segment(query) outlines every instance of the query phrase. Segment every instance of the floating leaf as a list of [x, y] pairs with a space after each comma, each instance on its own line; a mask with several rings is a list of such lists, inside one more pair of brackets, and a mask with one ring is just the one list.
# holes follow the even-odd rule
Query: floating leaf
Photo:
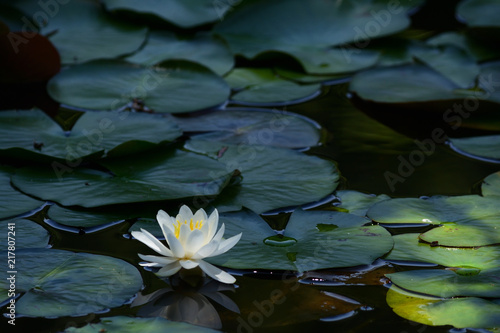
[[465, 89], [473, 87], [480, 70], [479, 66], [475, 63], [474, 59], [465, 52], [455, 47], [449, 46], [442, 48], [430, 48], [415, 50], [413, 53], [417, 58], [434, 70], [447, 78], [461, 88]]
[[500, 135], [490, 135], [488, 136], [483, 136], [463, 138], [450, 138], [451, 147], [458, 152], [470, 157], [475, 158], [492, 160], [500, 163]]
[[238, 90], [230, 99], [237, 103], [240, 102], [254, 104], [283, 103], [288, 102], [292, 103], [303, 98], [312, 97], [318, 92], [321, 87], [319, 84], [311, 84], [303, 85], [283, 79], [276, 75], [272, 69], [266, 68], [235, 68], [224, 78], [232, 88]]
[[427, 297], [405, 291], [393, 286], [387, 293], [387, 303], [392, 308], [395, 313], [404, 318], [412, 321], [432, 326], [451, 325], [458, 328], [488, 328], [492, 329], [500, 326], [500, 305], [493, 301], [472, 297], [449, 299], [444, 300], [432, 297]]
[[457, 248], [437, 246], [432, 246], [429, 244], [419, 242], [419, 234], [415, 233], [409, 233], [400, 235], [393, 236], [395, 244], [393, 249], [385, 259], [390, 260], [414, 262], [432, 263], [450, 267], [469, 267], [480, 269], [496, 268], [500, 266], [500, 246], [488, 246], [477, 248]]
[[459, 296], [492, 297], [500, 297], [500, 268], [479, 271], [481, 272], [477, 274], [469, 276], [459, 274], [460, 269], [456, 272], [452, 270], [443, 270], [433, 269], [415, 270], [399, 272], [386, 275], [397, 286], [410, 291], [429, 295], [447, 298]]
[[[355, 215], [337, 212], [311, 211], [299, 211], [293, 213], [283, 233], [284, 237], [276, 234], [267, 223], [255, 214], [247, 211], [221, 215], [221, 222], [225, 223], [227, 237], [242, 232], [242, 237], [235, 247], [226, 253], [209, 259], [212, 263], [227, 267], [243, 269], [267, 269], [304, 271], [335, 267], [345, 267], [370, 264], [376, 259], [389, 251], [392, 247], [392, 240], [389, 233], [383, 228], [379, 226], [364, 226], [368, 221], [361, 217]], [[320, 231], [318, 224], [338, 226], [330, 231]]]
[[5, 231], [6, 235], [5, 240], [0, 243], [0, 251], [13, 251], [7, 247], [14, 246], [15, 251], [26, 248], [40, 248], [48, 246], [49, 238], [49, 234], [45, 228], [34, 222], [26, 219], [16, 218], [2, 221], [0, 224]]
[[[129, 300], [142, 287], [142, 281], [139, 271], [133, 266], [122, 260], [106, 256], [51, 249], [21, 249], [16, 252], [16, 268], [21, 273], [17, 275], [16, 284], [16, 290], [23, 294], [16, 302], [16, 314], [29, 316], [42, 317], [79, 316], [120, 306]], [[4, 279], [0, 283], [0, 289], [8, 289], [8, 281]]]
[[[50, 18], [46, 22], [42, 22], [42, 34], [52, 33], [50, 39], [59, 51], [63, 63], [81, 63], [96, 59], [109, 59], [131, 53], [138, 49], [146, 38], [148, 28], [136, 25], [126, 21], [119, 21], [107, 15], [101, 8], [99, 2], [84, 0], [74, 0], [69, 3], [60, 4], [54, 4], [54, 7], [46, 6], [52, 10]], [[45, 13], [39, 9], [29, 13]]]
[[496, 196], [500, 195], [500, 172], [497, 172], [492, 174], [485, 178], [481, 187], [482, 195], [485, 196]]
[[321, 136], [320, 126], [308, 118], [295, 114], [282, 111], [259, 109], [227, 109], [204, 114], [193, 117], [180, 117], [176, 118], [178, 125], [182, 128], [184, 132], [190, 132], [201, 133], [191, 136], [197, 139], [211, 141], [225, 142], [233, 144], [249, 144], [266, 145], [278, 147], [293, 148], [298, 148], [314, 146], [319, 143]]
[[41, 206], [45, 203], [44, 202], [32, 198], [12, 188], [10, 181], [11, 175], [15, 170], [7, 167], [0, 167], [0, 184], [2, 191], [0, 191], [0, 219], [11, 217], [28, 212]]
[[417, 4], [408, 5], [407, 1], [396, 9], [386, 3], [365, 0], [355, 6], [347, 2], [314, 0], [305, 2], [298, 0], [283, 0], [270, 2], [260, 0], [241, 3], [219, 23], [215, 27], [215, 32], [221, 35], [229, 44], [234, 53], [241, 54], [250, 59], [266, 51], [280, 51], [294, 56], [308, 72], [325, 74], [351, 71], [373, 65], [377, 59], [377, 54], [366, 50], [358, 50], [354, 53], [345, 48], [331, 48], [337, 46], [353, 42], [362, 43], [367, 40], [384, 36], [403, 30], [410, 24], [406, 12], [408, 8]]
[[500, 221], [493, 219], [493, 221], [490, 220], [483, 223], [479, 221], [472, 224], [474, 225], [465, 225], [454, 223], [446, 223], [440, 227], [434, 228], [420, 235], [420, 239], [431, 244], [435, 245], [455, 247], [473, 247], [500, 244], [500, 234], [496, 231], [500, 229]]
[[194, 111], [215, 106], [224, 102], [229, 95], [229, 89], [223, 79], [201, 65], [185, 62], [167, 62], [158, 67], [144, 67], [122, 61], [116, 60], [112, 61], [95, 61], [72, 67], [61, 72], [49, 81], [48, 90], [53, 98], [62, 103], [76, 107], [94, 110], [114, 110], [123, 108], [135, 99], [141, 100], [148, 108], [158, 112], [167, 112], [174, 113]]
[[125, 10], [132, 11], [138, 13], [151, 14], [183, 28], [189, 28], [219, 20], [222, 20], [225, 13], [232, 8], [233, 1], [194, 0], [187, 1], [183, 0], [161, 1], [163, 0], [152, 0], [141, 2], [130, 0], [103, 0], [107, 9], [112, 11]]
[[435, 36], [427, 40], [427, 44], [434, 46], [453, 46], [463, 50], [480, 62], [484, 61], [497, 59], [500, 55], [500, 50], [492, 48], [490, 44], [482, 40], [475, 38], [466, 32], [462, 33], [448, 31]]
[[497, 15], [500, 10], [500, 4], [495, 0], [462, 0], [458, 5], [456, 11], [457, 11], [457, 15], [465, 21], [468, 26], [475, 27], [500, 27], [500, 24], [498, 20], [498, 15]]
[[[114, 155], [131, 153], [142, 148], [147, 148], [159, 143], [173, 140], [183, 134], [171, 117], [127, 112], [86, 112], [77, 121], [69, 133], [65, 131], [54, 121], [40, 110], [30, 110], [28, 111], [1, 111], [0, 116], [0, 153], [22, 155], [33, 157], [43, 155], [51, 158], [64, 159], [75, 164], [82, 158], [92, 156], [100, 156], [104, 154]], [[133, 137], [129, 133], [134, 133]]]
[[340, 200], [340, 208], [348, 209], [348, 213], [361, 216], [365, 216], [369, 208], [376, 203], [382, 201], [390, 199], [390, 197], [384, 194], [380, 195], [373, 195], [351, 190], [341, 190], [334, 193]]
[[208, 35], [204, 34], [197, 34], [194, 38], [182, 39], [170, 32], [162, 31], [155, 31], [150, 33], [147, 44], [141, 50], [126, 58], [128, 62], [149, 66], [157, 64], [167, 60], [188, 60], [205, 66], [221, 76], [226, 73], [234, 66], [234, 59], [232, 54], [223, 42]]
[[[221, 211], [234, 211], [246, 207], [258, 213], [287, 206], [298, 205], [318, 200], [333, 192], [336, 188], [339, 175], [334, 163], [317, 157], [290, 150], [264, 146], [232, 145], [216, 142], [191, 140], [184, 146], [189, 150], [207, 155], [225, 165], [227, 169], [237, 169], [241, 174], [241, 181], [228, 186], [213, 204]], [[314, 173], [307, 171], [314, 169]]]
[[155, 201], [185, 198], [197, 196], [213, 196], [219, 193], [232, 175], [232, 171], [227, 171], [224, 165], [204, 156], [178, 150], [170, 149], [160, 153], [148, 154], [139, 158], [132, 162], [118, 159], [106, 162], [106, 166], [111, 170], [113, 174], [99, 170], [84, 168], [67, 169], [31, 168], [20, 168], [13, 177], [13, 183], [23, 191], [32, 195], [54, 201], [66, 206], [78, 205], [85, 207], [93, 207], [121, 203]]

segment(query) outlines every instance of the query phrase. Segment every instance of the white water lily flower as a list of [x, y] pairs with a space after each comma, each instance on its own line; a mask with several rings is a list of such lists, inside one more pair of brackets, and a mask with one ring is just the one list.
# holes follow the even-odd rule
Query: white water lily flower
[[141, 228], [141, 231], [133, 231], [132, 236], [163, 256], [138, 254], [140, 258], [148, 262], [140, 265], [151, 267], [162, 267], [156, 274], [162, 277], [172, 276], [182, 268], [191, 269], [199, 266], [207, 275], [221, 282], [231, 284], [236, 281], [234, 277], [220, 269], [204, 261], [204, 258], [216, 256], [226, 252], [234, 246], [241, 239], [241, 233], [226, 240], [222, 239], [225, 229], [224, 223], [216, 233], [219, 217], [218, 212], [215, 208], [209, 218], [203, 209], [198, 210], [194, 215], [188, 206], [183, 205], [175, 219], [162, 210], [158, 212], [157, 219], [167, 242], [169, 249], [149, 232]]

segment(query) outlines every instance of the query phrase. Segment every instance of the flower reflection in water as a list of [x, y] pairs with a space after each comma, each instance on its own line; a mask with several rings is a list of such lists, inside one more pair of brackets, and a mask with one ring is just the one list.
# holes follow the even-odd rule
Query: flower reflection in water
[[188, 276], [176, 275], [169, 279], [170, 285], [146, 295], [140, 293], [132, 303], [132, 307], [138, 306], [142, 306], [136, 315], [146, 317], [155, 317], [159, 316], [174, 321], [181, 321], [200, 326], [216, 329], [222, 328], [222, 323], [219, 314], [211, 301], [215, 302], [227, 309], [234, 312], [239, 313], [239, 309], [235, 302], [221, 292], [224, 291], [235, 291], [234, 285], [225, 284], [206, 277], [202, 277], [201, 274]]

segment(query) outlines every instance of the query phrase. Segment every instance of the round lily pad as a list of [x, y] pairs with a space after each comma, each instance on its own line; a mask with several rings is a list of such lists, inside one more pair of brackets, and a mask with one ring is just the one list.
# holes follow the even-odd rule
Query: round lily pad
[[500, 221], [496, 218], [490, 218], [486, 221], [478, 221], [472, 225], [453, 223], [446, 223], [440, 227], [434, 228], [420, 235], [420, 239], [431, 244], [435, 245], [455, 247], [473, 247], [500, 244], [500, 233], [496, 232], [496, 230], [500, 229]]
[[[16, 252], [16, 268], [19, 273], [16, 276], [16, 290], [22, 294], [20, 298], [16, 300], [16, 314], [28, 316], [41, 317], [79, 316], [123, 305], [140, 290], [143, 282], [139, 272], [135, 267], [122, 260], [106, 256], [51, 249], [21, 249]], [[2, 290], [8, 289], [8, 281], [4, 279], [0, 284]]]
[[5, 241], [0, 242], [0, 251], [8, 251], [8, 247], [14, 244], [15, 251], [26, 248], [40, 248], [48, 246], [50, 236], [48, 232], [45, 228], [34, 222], [26, 219], [18, 218], [5, 220], [0, 222], [0, 226], [5, 230]]
[[[106, 162], [106, 166], [110, 169], [112, 173], [101, 170], [82, 168], [55, 169], [51, 168], [33, 168], [27, 167], [18, 170], [12, 178], [14, 184], [23, 191], [34, 196], [57, 202], [65, 206], [76, 205], [86, 207], [94, 207], [112, 204], [138, 202], [155, 201], [185, 198], [197, 196], [213, 196], [219, 193], [226, 184], [234, 171], [227, 171], [224, 165], [207, 157], [192, 153], [173, 149], [168, 149], [161, 152], [150, 153], [139, 157], [134, 161], [118, 159]], [[203, 168], [198, 167], [203, 164]]]
[[0, 185], [2, 189], [0, 192], [0, 219], [11, 217], [24, 213], [26, 213], [42, 206], [45, 202], [37, 200], [18, 191], [12, 187], [10, 179], [12, 174], [14, 173], [14, 169], [7, 167], [0, 167]]
[[468, 26], [477, 27], [500, 27], [497, 14], [500, 10], [500, 2], [493, 0], [462, 0], [458, 5], [456, 9], [457, 15], [462, 19], [463, 19]]
[[73, 327], [68, 328], [63, 332], [68, 333], [82, 333], [109, 332], [132, 333], [140, 332], [155, 333], [164, 333], [165, 331], [182, 332], [190, 333], [219, 332], [219, 331], [182, 322], [176, 322], [167, 320], [161, 317], [147, 318], [121, 316], [101, 318], [100, 323], [92, 323], [79, 328]]
[[28, 13], [34, 13], [33, 17], [44, 17], [36, 14], [41, 13], [45, 14], [44, 8], [50, 16], [47, 21], [42, 23], [42, 34], [50, 34], [50, 39], [60, 53], [62, 63], [81, 63], [96, 59], [109, 59], [128, 54], [137, 50], [146, 39], [148, 28], [134, 24], [129, 21], [121, 21], [114, 19], [105, 13], [98, 2], [85, 0], [72, 0], [71, 2], [46, 4], [43, 8], [40, 4]]
[[232, 102], [256, 105], [282, 103], [293, 103], [299, 100], [302, 101], [304, 98], [313, 97], [318, 93], [321, 87], [319, 84], [300, 84], [281, 78], [275, 74], [273, 70], [268, 68], [235, 68], [224, 78], [230, 86], [237, 91], [231, 98]]
[[451, 299], [443, 299], [432, 297], [428, 297], [402, 290], [402, 289], [392, 286], [388, 292], [386, 300], [395, 313], [404, 318], [409, 320], [427, 325], [436, 326], [451, 325], [457, 328], [476, 328], [493, 329], [500, 327], [500, 305], [496, 302], [482, 298], [470, 297]]
[[125, 10], [132, 11], [136, 13], [150, 14], [158, 17], [164, 20], [184, 28], [189, 28], [212, 22], [218, 20], [222, 20], [225, 13], [233, 7], [234, 1], [194, 0], [173, 0], [169, 1], [157, 0], [151, 0], [138, 2], [131, 0], [102, 0], [108, 10], [114, 11]]
[[314, 146], [318, 144], [321, 138], [321, 131], [319, 125], [310, 119], [305, 117], [283, 111], [260, 109], [228, 109], [224, 110], [219, 110], [194, 117], [177, 117], [176, 121], [184, 132], [198, 133], [190, 136], [197, 139], [211, 141], [225, 142], [233, 144], [254, 144], [288, 148], [300, 148]]
[[403, 30], [410, 24], [406, 12], [409, 7], [416, 6], [419, 2], [408, 5], [408, 2], [401, 3], [395, 8], [383, 2], [363, 1], [363, 5], [353, 6], [349, 3], [344, 2], [316, 0], [306, 2], [297, 0], [270, 1], [244, 1], [232, 11], [219, 23], [215, 26], [215, 32], [221, 35], [229, 44], [234, 53], [243, 55], [249, 59], [267, 51], [280, 51], [291, 55], [302, 63], [306, 71], [326, 73], [347, 72], [373, 65], [377, 59], [377, 54], [358, 48], [353, 53], [346, 47], [335, 49], [331, 47], [353, 42], [361, 44], [367, 40], [384, 36]]
[[396, 285], [406, 290], [423, 294], [447, 298], [459, 296], [492, 297], [500, 297], [500, 268], [481, 270], [478, 274], [468, 275], [462, 275], [459, 271], [434, 269], [413, 270], [388, 274], [387, 277]]
[[500, 194], [500, 172], [497, 172], [492, 174], [485, 178], [481, 186], [482, 195], [485, 196], [499, 196]]
[[364, 218], [351, 214], [336, 212], [298, 210], [293, 213], [285, 229], [278, 235], [268, 224], [255, 214], [247, 211], [235, 213], [228, 213], [221, 215], [221, 220], [226, 226], [226, 238], [242, 232], [242, 238], [231, 250], [224, 254], [208, 259], [212, 263], [227, 267], [243, 269], [257, 269], [292, 270], [301, 272], [334, 267], [346, 267], [369, 264], [389, 251], [393, 244], [390, 234], [383, 228], [379, 226], [364, 226], [369, 221]]
[[483, 136], [463, 138], [451, 138], [450, 140], [452, 148], [456, 151], [470, 157], [475, 158], [484, 159], [496, 162], [500, 162], [500, 135], [489, 135], [487, 136]]
[[[241, 174], [241, 179], [227, 186], [221, 194], [212, 204], [221, 211], [236, 211], [244, 207], [260, 213], [274, 209], [297, 205], [319, 200], [333, 192], [337, 186], [339, 175], [334, 163], [317, 157], [286, 149], [253, 145], [232, 145], [223, 143], [195, 140], [191, 140], [186, 143], [185, 148], [192, 151], [207, 155], [226, 166], [227, 170], [238, 170]], [[309, 170], [316, 170], [312, 174]]]
[[361, 216], [365, 216], [369, 208], [376, 203], [382, 201], [390, 199], [390, 197], [384, 194], [378, 195], [372, 195], [352, 190], [341, 190], [334, 193], [340, 199], [340, 204], [338, 207], [346, 209], [348, 213]]
[[188, 60], [205, 66], [220, 75], [227, 73], [234, 66], [234, 57], [225, 44], [220, 40], [206, 34], [198, 34], [194, 37], [189, 39], [181, 38], [170, 32], [164, 31], [154, 31], [149, 34], [147, 43], [141, 50], [126, 58], [128, 62], [149, 66], [157, 64], [167, 60]]
[[129, 154], [142, 148], [146, 149], [158, 143], [172, 141], [183, 134], [171, 117], [128, 112], [87, 112], [80, 116], [69, 133], [63, 130], [59, 125], [43, 112], [39, 110], [27, 110], [25, 111], [4, 111], [0, 113], [0, 153], [22, 155], [30, 157], [43, 155], [52, 158], [63, 159], [73, 164], [81, 162], [81, 158], [93, 156]]
[[96, 110], [116, 110], [126, 107], [130, 103], [138, 100], [148, 108], [158, 112], [165, 112], [176, 113], [193, 111], [213, 107], [226, 101], [229, 94], [229, 88], [224, 80], [205, 67], [197, 64], [186, 62], [166, 62], [154, 67], [145, 67], [118, 60], [111, 61], [94, 61], [72, 67], [61, 72], [50, 80], [48, 87], [48, 91], [52, 98], [64, 104], [85, 109]]
[[395, 244], [393, 249], [385, 259], [392, 261], [419, 262], [426, 263], [432, 263], [450, 267], [456, 267], [484, 269], [496, 268], [500, 266], [500, 246], [487, 246], [476, 248], [459, 248], [436, 246], [431, 246], [431, 244], [419, 242], [419, 233], [410, 233], [393, 236]]
[[466, 195], [462, 196], [435, 196], [428, 198], [399, 198], [387, 200], [374, 204], [368, 211], [367, 216], [378, 223], [416, 223], [439, 224], [447, 222], [455, 222], [461, 224], [480, 224], [487, 220], [492, 216], [497, 215], [500, 211], [498, 204], [498, 199], [492, 198], [482, 197], [478, 195]]

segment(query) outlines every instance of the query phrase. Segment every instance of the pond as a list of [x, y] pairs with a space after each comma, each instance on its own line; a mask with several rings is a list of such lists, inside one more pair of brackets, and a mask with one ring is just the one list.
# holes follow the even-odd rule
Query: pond
[[[498, 115], [500, 71], [497, 16], [500, 7], [496, 1], [358, 1], [234, 0], [155, 3], [81, 0], [40, 3], [24, 0], [15, 5], [0, 0], [0, 26], [7, 57], [0, 83], [3, 89], [0, 116], [0, 221], [4, 234], [0, 247], [6, 261], [1, 285], [2, 332], [158, 332], [162, 331], [287, 332], [326, 330], [345, 332], [438, 332], [497, 331], [500, 327], [500, 119]], [[216, 256], [209, 246], [213, 245], [227, 247]]]

